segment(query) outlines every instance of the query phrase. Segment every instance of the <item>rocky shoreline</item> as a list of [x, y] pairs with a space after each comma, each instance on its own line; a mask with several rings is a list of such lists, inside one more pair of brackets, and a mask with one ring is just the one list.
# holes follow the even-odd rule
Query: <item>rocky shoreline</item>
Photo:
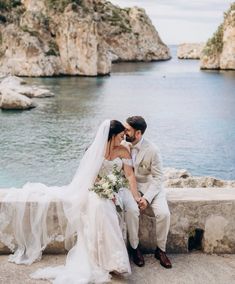
[[180, 59], [200, 59], [201, 55], [201, 53], [205, 45], [204, 43], [182, 43], [184, 44], [180, 44], [177, 49], [177, 57]]
[[55, 95], [49, 90], [45, 88], [32, 85], [28, 85], [23, 79], [13, 76], [9, 76], [4, 78], [0, 79], [0, 109], [7, 110], [25, 110], [33, 108], [37, 106], [36, 102], [33, 100], [36, 98], [40, 98], [51, 97]]
[[206, 43], [184, 43], [179, 45], [177, 51], [177, 57], [180, 59], [200, 59], [200, 69], [219, 70], [235, 70], [235, 33], [235, 2], [231, 4], [231, 5], [228, 11], [224, 13], [224, 20], [222, 24], [218, 27], [216, 31], [211, 38], [210, 37]]
[[235, 190], [235, 180], [224, 180], [209, 176], [200, 176], [202, 177], [192, 176], [186, 169], [164, 168], [164, 172], [163, 170], [164, 175], [163, 179], [164, 187], [169, 188], [214, 188], [212, 187], [219, 188], [234, 188]]

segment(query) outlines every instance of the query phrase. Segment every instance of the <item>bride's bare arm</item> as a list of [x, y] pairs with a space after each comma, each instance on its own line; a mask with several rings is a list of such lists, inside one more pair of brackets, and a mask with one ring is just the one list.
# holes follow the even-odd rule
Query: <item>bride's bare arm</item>
[[121, 147], [120, 150], [120, 157], [124, 160], [123, 164], [123, 168], [125, 176], [127, 179], [128, 180], [131, 192], [135, 200], [138, 202], [141, 196], [137, 189], [137, 184], [135, 176], [133, 169], [132, 164], [128, 163], [125, 163], [125, 159], [126, 160], [130, 162], [132, 161], [131, 158], [130, 152], [124, 147]]

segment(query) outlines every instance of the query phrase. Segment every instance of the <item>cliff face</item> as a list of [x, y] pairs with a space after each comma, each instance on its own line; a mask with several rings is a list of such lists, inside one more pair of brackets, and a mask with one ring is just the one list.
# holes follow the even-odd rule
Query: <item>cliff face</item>
[[164, 60], [170, 58], [169, 49], [161, 40], [157, 32], [143, 9], [137, 8], [122, 9], [106, 1], [90, 0], [28, 0], [14, 1], [0, 1], [0, 72], [21, 76], [50, 76], [62, 74], [95, 76], [99, 74], [106, 74], [110, 73], [112, 61], [141, 61]]
[[235, 69], [235, 1], [231, 6], [229, 10], [224, 14], [224, 22], [219, 26], [217, 30], [214, 34], [212, 38], [210, 38], [206, 44], [202, 52], [201, 59], [201, 69]]
[[200, 59], [201, 54], [202, 50], [203, 49], [205, 44], [203, 43], [183, 43], [178, 46], [177, 53], [177, 57], [180, 59]]

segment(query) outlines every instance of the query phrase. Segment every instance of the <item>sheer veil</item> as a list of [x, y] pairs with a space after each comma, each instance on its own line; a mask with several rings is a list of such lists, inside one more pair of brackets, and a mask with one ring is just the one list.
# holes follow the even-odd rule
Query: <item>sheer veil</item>
[[[68, 283], [86, 283], [95, 277], [101, 281], [107, 280], [108, 276], [92, 264], [87, 255], [87, 234], [90, 232], [87, 229], [86, 206], [89, 191], [88, 189], [93, 185], [104, 159], [105, 152], [110, 126], [110, 120], [105, 120], [100, 126], [92, 144], [85, 153], [80, 163], [75, 175], [70, 184], [60, 187], [49, 187], [40, 183], [27, 183], [21, 188], [11, 188], [4, 191], [4, 197], [0, 205], [0, 241], [10, 248], [14, 253], [10, 255], [9, 260], [18, 264], [30, 264], [40, 259], [43, 249], [52, 241], [56, 240], [59, 236], [53, 235], [53, 229], [48, 226], [49, 211], [54, 210], [54, 216], [58, 216], [58, 224], [60, 224], [61, 234], [66, 242], [67, 249], [72, 248], [67, 255], [66, 267], [52, 269], [48, 268], [36, 272], [32, 277], [39, 278], [56, 278], [54, 283], [64, 283], [68, 280]], [[74, 234], [78, 236], [74, 246], [71, 242], [74, 238]], [[81, 281], [76, 277], [81, 274]], [[65, 275], [70, 275], [68, 279], [65, 279]], [[65, 268], [70, 273], [64, 273]], [[77, 273], [72, 276], [72, 271]]]

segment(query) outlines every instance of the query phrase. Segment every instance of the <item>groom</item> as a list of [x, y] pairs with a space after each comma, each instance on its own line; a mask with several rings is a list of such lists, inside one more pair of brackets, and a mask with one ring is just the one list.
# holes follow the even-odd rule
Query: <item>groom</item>
[[[131, 152], [138, 189], [142, 195], [138, 203], [140, 211], [144, 211], [150, 205], [156, 218], [156, 232], [157, 242], [154, 256], [158, 260], [163, 267], [168, 268], [172, 267], [171, 263], [165, 252], [167, 237], [170, 225], [170, 214], [166, 198], [165, 190], [162, 185], [162, 168], [160, 155], [156, 146], [149, 141], [143, 138], [143, 135], [147, 127], [147, 125], [143, 117], [139, 116], [134, 116], [127, 118], [125, 126], [126, 128], [126, 141], [131, 143]], [[138, 235], [139, 227], [139, 213], [136, 209], [136, 202], [132, 207], [129, 203], [127, 214], [125, 214], [129, 239], [131, 246], [131, 253], [135, 264], [139, 266], [144, 266], [144, 259], [139, 248], [139, 239]]]

